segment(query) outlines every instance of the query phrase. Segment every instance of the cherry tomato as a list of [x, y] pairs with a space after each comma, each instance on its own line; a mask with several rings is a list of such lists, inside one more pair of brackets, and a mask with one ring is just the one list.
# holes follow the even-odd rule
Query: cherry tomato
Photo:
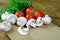
[[26, 17], [27, 21], [28, 20], [32, 18], [34, 17], [32, 16], [27, 14]]
[[37, 11], [32, 11], [30, 15], [32, 15], [34, 19], [37, 19], [39, 17], [43, 17], [44, 15], [41, 11], [35, 10]]
[[26, 9], [26, 14], [31, 14], [31, 12], [35, 10], [34, 8], [30, 7]]
[[18, 18], [19, 16], [18, 12], [17, 11], [15, 14]]
[[43, 17], [44, 15], [42, 12], [31, 7], [30, 7], [26, 9], [26, 14], [30, 15], [31, 16], [33, 17], [31, 18], [37, 19], [39, 17]]
[[21, 11], [17, 11], [15, 14], [18, 18], [24, 16], [24, 13]]
[[37, 17], [43, 17], [45, 15], [40, 11], [36, 11], [35, 19], [36, 18], [37, 20]]

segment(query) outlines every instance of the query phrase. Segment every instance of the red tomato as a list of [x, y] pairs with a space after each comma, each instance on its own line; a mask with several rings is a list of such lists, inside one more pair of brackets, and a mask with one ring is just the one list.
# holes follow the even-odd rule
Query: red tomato
[[40, 11], [36, 11], [35, 19], [36, 18], [37, 19], [39, 17], [43, 17], [45, 15]]
[[21, 17], [25, 16], [23, 15], [25, 14], [21, 11], [17, 11], [15, 14], [18, 18]]
[[26, 14], [30, 15], [31, 16], [33, 17], [31, 18], [37, 19], [39, 17], [43, 17], [44, 15], [42, 12], [35, 9], [31, 7], [30, 7], [26, 9]]
[[18, 12], [17, 11], [15, 14], [18, 18], [19, 16]]
[[28, 20], [32, 18], [34, 17], [32, 16], [27, 14], [26, 17], [27, 21]]
[[35, 10], [34, 8], [30, 7], [26, 9], [26, 14], [31, 14], [31, 12]]

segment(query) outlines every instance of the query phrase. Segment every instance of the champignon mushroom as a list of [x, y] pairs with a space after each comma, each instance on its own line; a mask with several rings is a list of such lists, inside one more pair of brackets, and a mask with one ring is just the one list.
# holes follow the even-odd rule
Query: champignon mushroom
[[17, 20], [17, 25], [21, 27], [18, 28], [18, 32], [22, 35], [28, 35], [29, 28], [23, 28], [23, 26], [27, 23], [27, 19], [24, 17], [19, 17]]
[[1, 25], [0, 29], [1, 29], [6, 32], [10, 30], [11, 30], [11, 24], [7, 22], [4, 22], [0, 24]]
[[27, 19], [24, 17], [19, 17], [17, 20], [17, 25], [22, 27], [27, 23]]
[[47, 16], [49, 15], [44, 15], [46, 16], [42, 18], [43, 23], [46, 24], [50, 24], [52, 20], [51, 17]]
[[37, 26], [39, 26], [39, 27], [43, 25], [43, 23], [41, 17], [38, 17], [36, 21]]
[[29, 28], [23, 28], [24, 33], [25, 32], [28, 32], [29, 30]]
[[33, 27], [36, 28], [36, 20], [34, 19], [30, 19], [27, 23], [26, 25], [28, 29], [29, 28], [30, 28], [31, 25]]
[[7, 21], [11, 24], [15, 24], [17, 20], [17, 19], [16, 15], [12, 14], [10, 14], [7, 19]]
[[10, 15], [8, 14], [10, 13], [6, 12], [2, 14], [1, 17], [2, 20], [7, 20], [7, 17]]
[[18, 31], [20, 34], [26, 36], [24, 35], [28, 35], [28, 34], [27, 30], [26, 33], [23, 29], [22, 30], [20, 26], [18, 29]]

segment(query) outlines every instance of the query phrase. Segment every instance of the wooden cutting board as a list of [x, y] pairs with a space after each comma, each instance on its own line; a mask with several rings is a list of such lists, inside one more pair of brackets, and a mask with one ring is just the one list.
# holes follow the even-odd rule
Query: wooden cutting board
[[31, 28], [29, 32], [29, 35], [25, 36], [20, 35], [17, 30], [19, 28], [15, 25], [12, 26], [12, 30], [6, 34], [10, 37], [11, 40], [60, 40], [60, 28], [52, 23], [48, 25], [44, 25], [40, 28], [41, 27], [37, 28]]

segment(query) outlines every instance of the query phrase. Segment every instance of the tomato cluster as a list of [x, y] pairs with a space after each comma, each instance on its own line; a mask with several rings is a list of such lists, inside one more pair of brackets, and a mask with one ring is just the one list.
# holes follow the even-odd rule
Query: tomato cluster
[[18, 18], [25, 15], [26, 19], [28, 20], [32, 18], [37, 19], [39, 17], [43, 17], [44, 15], [41, 11], [37, 10], [32, 7], [30, 7], [26, 9], [26, 14], [23, 13], [25, 12], [19, 11], [18, 10], [15, 14]]
[[18, 11], [14, 14], [19, 18], [19, 17], [23, 17], [24, 16], [24, 12], [20, 11]]

